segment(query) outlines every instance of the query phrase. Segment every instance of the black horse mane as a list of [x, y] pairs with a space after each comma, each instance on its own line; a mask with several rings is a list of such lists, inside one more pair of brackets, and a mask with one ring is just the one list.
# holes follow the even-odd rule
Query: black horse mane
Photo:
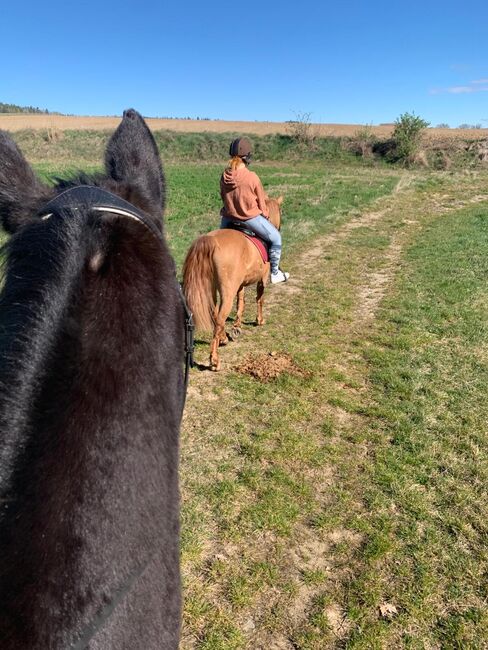
[[105, 187], [107, 183], [107, 180], [105, 175], [101, 173], [95, 173], [89, 174], [85, 172], [76, 172], [68, 178], [62, 178], [57, 176], [53, 176], [52, 179], [54, 185], [57, 193], [77, 186], [84, 185], [100, 187]]

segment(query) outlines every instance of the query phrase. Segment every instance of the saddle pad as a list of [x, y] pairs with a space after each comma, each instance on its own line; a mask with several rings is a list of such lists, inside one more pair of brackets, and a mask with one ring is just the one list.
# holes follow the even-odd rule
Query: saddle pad
[[254, 244], [260, 253], [263, 261], [265, 263], [269, 262], [268, 250], [266, 246], [263, 241], [256, 236], [249, 236], [245, 234], [245, 237]]

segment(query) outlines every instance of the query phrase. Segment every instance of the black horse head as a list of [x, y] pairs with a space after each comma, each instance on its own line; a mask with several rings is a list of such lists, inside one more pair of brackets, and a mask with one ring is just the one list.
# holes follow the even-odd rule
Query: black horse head
[[[106, 173], [91, 177], [81, 175], [50, 187], [40, 182], [11, 138], [0, 131], [0, 219], [5, 230], [12, 235], [5, 248], [5, 279], [0, 301], [0, 615], [0, 646], [5, 649], [22, 648], [177, 648], [180, 611], [178, 552], [178, 435], [183, 397], [182, 359], [184, 315], [171, 257], [163, 237], [164, 176], [156, 144], [141, 115], [129, 109], [106, 147]], [[82, 184], [84, 191], [71, 191]]]

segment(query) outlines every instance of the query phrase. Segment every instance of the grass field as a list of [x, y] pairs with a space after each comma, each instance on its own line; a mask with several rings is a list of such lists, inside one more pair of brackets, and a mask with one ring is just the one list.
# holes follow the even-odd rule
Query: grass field
[[[488, 172], [415, 172], [379, 166], [316, 161], [255, 165], [270, 195], [284, 195], [284, 267], [292, 273], [290, 282], [267, 290], [264, 329], [247, 325], [241, 339], [222, 349], [222, 373], [193, 370], [182, 431], [181, 481], [183, 505], [182, 552], [185, 604], [182, 650], [377, 648], [488, 648], [487, 574], [488, 384]], [[191, 239], [218, 224], [218, 164], [166, 164], [169, 192], [166, 231], [179, 268]], [[274, 379], [256, 379], [248, 369], [265, 367], [276, 357], [290, 361]], [[197, 359], [204, 364], [209, 351], [205, 336], [197, 345]], [[244, 321], [255, 320], [252, 292]], [[38, 168], [44, 176], [56, 171], [56, 162]]]

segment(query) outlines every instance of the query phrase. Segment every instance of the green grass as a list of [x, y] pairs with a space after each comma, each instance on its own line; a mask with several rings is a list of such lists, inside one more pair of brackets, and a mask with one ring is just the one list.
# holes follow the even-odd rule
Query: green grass
[[[206, 575], [208, 591], [197, 595], [234, 620], [244, 637], [222, 642], [225, 648], [271, 647], [282, 642], [303, 650], [333, 647], [370, 648], [483, 647], [486, 631], [486, 422], [486, 338], [487, 204], [445, 216], [445, 211], [481, 189], [484, 180], [444, 176], [415, 180], [407, 191], [385, 199], [385, 216], [372, 226], [357, 228], [327, 249], [301, 291], [290, 302], [276, 294], [267, 329], [252, 332], [233, 351], [224, 348], [221, 355], [237, 359], [255, 350], [286, 350], [314, 376], [306, 380], [286, 375], [267, 385], [228, 371], [211, 390], [218, 400], [194, 404], [183, 433], [184, 531], [188, 506], [191, 516], [191, 550], [183, 539], [183, 564], [187, 582], [187, 647], [205, 647], [207, 628], [216, 636], [214, 615], [192, 616], [193, 589]], [[392, 241], [406, 250], [374, 321], [365, 326], [355, 314], [358, 289], [383, 268]], [[349, 207], [323, 210], [329, 217], [321, 220], [322, 201], [312, 202], [307, 219], [318, 224], [313, 236], [337, 231], [357, 210], [349, 193]], [[244, 568], [250, 561], [268, 564], [273, 580], [250, 589]], [[215, 552], [219, 557], [219, 577], [209, 577], [205, 568]], [[290, 264], [303, 252], [304, 240], [290, 241]], [[342, 185], [344, 169], [327, 176], [333, 191]], [[391, 619], [381, 616], [379, 607], [388, 602], [397, 608]], [[311, 177], [308, 181], [310, 196], [322, 193]], [[219, 590], [229, 578], [233, 581], [233, 591]], [[296, 187], [290, 201], [300, 201], [301, 187]], [[440, 206], [435, 192], [444, 197], [446, 207]], [[204, 432], [194, 439], [199, 423]], [[200, 387], [206, 378], [194, 376]], [[255, 627], [246, 632], [249, 619]]]
[[[323, 231], [325, 225], [336, 223], [347, 215], [350, 211], [366, 205], [377, 198], [390, 192], [398, 181], [397, 175], [381, 168], [372, 176], [369, 167], [357, 165], [351, 167], [334, 164], [283, 164], [257, 164], [253, 166], [271, 196], [284, 195], [283, 233], [287, 250]], [[180, 268], [185, 255], [195, 237], [217, 227], [220, 222], [219, 212], [221, 207], [219, 179], [224, 165], [213, 163], [169, 163], [165, 165], [167, 188], [166, 230], [169, 244]], [[78, 169], [71, 163], [54, 165], [47, 162], [34, 164], [36, 170], [42, 178], [49, 182], [55, 177], [73, 175]], [[99, 171], [101, 167], [83, 165], [83, 169], [89, 173]]]
[[[387, 305], [377, 333], [365, 352], [371, 368], [372, 393], [384, 416], [369, 424], [379, 429], [384, 442], [376, 451], [374, 464], [369, 469], [364, 498], [370, 513], [364, 566], [351, 585], [348, 605], [362, 629], [352, 637], [351, 647], [366, 647], [363, 640], [380, 634], [404, 644], [413, 643], [405, 629], [414, 619], [417, 627], [416, 643], [439, 643], [442, 647], [477, 648], [488, 638], [487, 583], [488, 555], [487, 551], [488, 407], [485, 397], [488, 380], [487, 332], [488, 314], [488, 204], [462, 211], [437, 220], [424, 230], [423, 238], [410, 247], [406, 256], [408, 267]], [[402, 615], [386, 627], [372, 617], [372, 601], [378, 592], [387, 600], [394, 599]]]
[[[16, 132], [11, 134], [29, 160], [36, 163], [51, 163], [58, 166], [64, 164], [81, 166], [98, 164], [103, 158], [106, 144], [112, 132], [100, 130], [69, 130], [43, 129], [37, 130], [30, 129]], [[305, 159], [312, 160], [355, 163], [356, 157], [343, 148], [341, 137], [325, 137], [317, 138], [313, 145], [309, 147], [297, 142], [291, 135], [270, 134], [265, 136], [251, 135], [255, 160], [262, 161], [280, 161], [288, 159], [299, 162]], [[161, 130], [153, 132], [164, 161], [169, 162], [192, 162], [196, 161], [225, 163], [230, 141], [241, 134], [235, 133], [213, 133], [209, 132], [187, 133]]]
[[[351, 210], [368, 204], [378, 197], [391, 192], [398, 179], [396, 175], [384, 173], [372, 178], [363, 167], [355, 171], [335, 166], [299, 165], [256, 165], [252, 167], [259, 175], [268, 193], [272, 196], [284, 195], [282, 231], [287, 250], [293, 250], [295, 246], [324, 230], [324, 226], [338, 221]], [[196, 236], [219, 226], [221, 202], [219, 191], [219, 181], [222, 165], [206, 164], [166, 164], [168, 192], [167, 230], [169, 241], [178, 264], [181, 265], [190, 244]]]

